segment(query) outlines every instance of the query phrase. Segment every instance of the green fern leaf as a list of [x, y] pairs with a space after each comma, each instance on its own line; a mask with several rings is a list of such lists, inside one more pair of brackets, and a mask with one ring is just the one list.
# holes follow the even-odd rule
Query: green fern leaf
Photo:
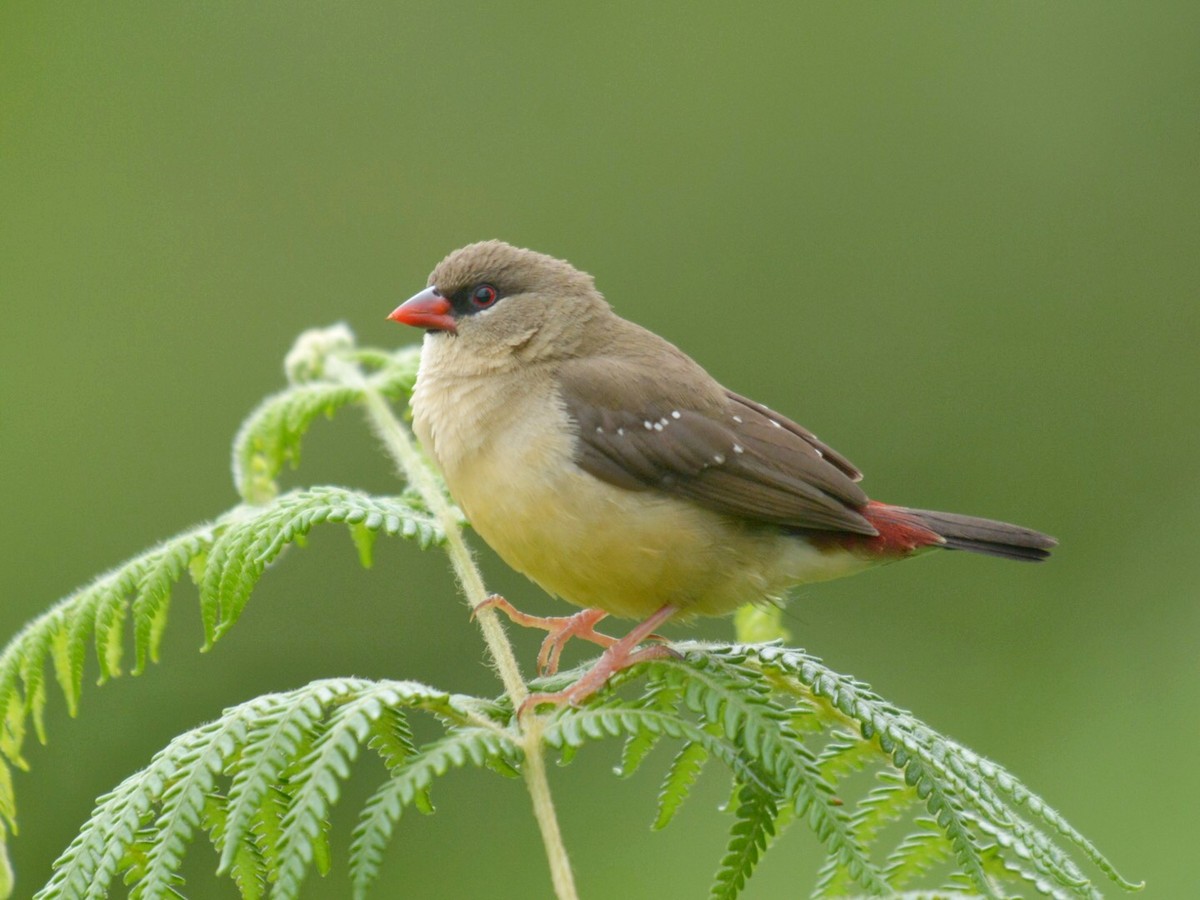
[[397, 497], [376, 497], [361, 492], [335, 487], [315, 487], [286, 493], [264, 506], [240, 508], [222, 521], [222, 528], [208, 555], [206, 569], [201, 588], [201, 602], [207, 649], [236, 623], [262, 573], [287, 545], [304, 537], [314, 525], [329, 521], [364, 527], [372, 531], [415, 539], [423, 548], [442, 539], [441, 529], [432, 517]]
[[[452, 723], [466, 718], [469, 708], [448, 695], [411, 682], [375, 682], [341, 679], [317, 682], [292, 692], [262, 696], [226, 711], [218, 720], [177, 737], [142, 770], [100, 799], [90, 819], [56, 863], [53, 877], [37, 896], [39, 900], [104, 897], [115, 874], [125, 868], [133, 896], [142, 900], [173, 895], [179, 883], [179, 870], [187, 844], [198, 827], [206, 826], [223, 857], [230, 857], [223, 868], [236, 876], [253, 896], [253, 883], [275, 882], [272, 897], [294, 897], [310, 863], [322, 871], [328, 869], [327, 814], [360, 747], [373, 735], [372, 724], [397, 707], [425, 709]], [[238, 791], [250, 791], [259, 780], [240, 772], [262, 772], [265, 768], [281, 782], [257, 794], [249, 824]], [[321, 715], [300, 741], [295, 738], [296, 729], [280, 725], [301, 709], [309, 716], [314, 706]], [[231, 771], [237, 788], [225, 801], [217, 787]], [[237, 835], [231, 830], [235, 810], [241, 822]], [[277, 755], [285, 765], [262, 761]], [[288, 758], [294, 752], [305, 753], [302, 759]]]
[[372, 736], [368, 745], [378, 753], [389, 770], [393, 770], [402, 765], [417, 752], [407, 718], [400, 709], [388, 707], [372, 725]]
[[351, 526], [351, 527], [351, 536], [359, 556], [360, 563], [364, 568], [369, 569], [373, 566], [374, 552], [374, 547], [379, 532], [370, 529], [361, 523]]
[[469, 763], [482, 768], [492, 760], [503, 760], [510, 766], [519, 756], [518, 750], [508, 737], [495, 730], [472, 725], [454, 727], [443, 737], [424, 746], [391, 773], [390, 779], [373, 794], [364, 807], [354, 832], [350, 863], [354, 898], [362, 899], [377, 876], [384, 852], [405, 806], [418, 804], [427, 796], [433, 780], [453, 768], [460, 768]]
[[[653, 732], [631, 735], [626, 739], [618, 771], [621, 777], [629, 777], [635, 772], [661, 739], [661, 735]], [[651, 686], [636, 705], [665, 712], [676, 709], [681, 697], [681, 685], [677, 683], [669, 684], [665, 681]]]
[[1017, 881], [1023, 881], [1035, 890], [1039, 895], [1049, 897], [1053, 900], [1073, 900], [1073, 898], [1085, 898], [1085, 900], [1103, 900], [1103, 895], [1091, 885], [1081, 885], [1074, 888], [1065, 888], [1040, 875], [1033, 869], [1021, 863], [1020, 858], [1006, 858], [999, 845], [992, 845], [985, 848], [983, 853], [985, 870], [997, 883]]
[[219, 873], [231, 868], [252, 827], [269, 791], [277, 785], [285, 768], [297, 758], [303, 741], [311, 737], [316, 723], [324, 712], [324, 696], [311, 692], [303, 692], [264, 710], [250, 727], [245, 746], [233, 766], [233, 778], [229, 793], [230, 798], [221, 848]]
[[[161, 543], [102, 576], [62, 600], [19, 632], [0, 654], [0, 706], [6, 714], [0, 740], [0, 751], [13, 765], [25, 766], [21, 754], [26, 718], [31, 718], [40, 741], [45, 739], [42, 715], [46, 700], [45, 665], [49, 659], [72, 716], [77, 711], [88, 646], [93, 637], [100, 664], [101, 681], [118, 673], [130, 595], [134, 596], [135, 641], [140, 659], [154, 650], [154, 628], [143, 625], [140, 619], [150, 602], [142, 598], [155, 591], [159, 605], [195, 556], [213, 539], [210, 527], [202, 526]], [[5, 802], [0, 796], [0, 810]]]
[[301, 438], [315, 419], [322, 414], [330, 417], [340, 408], [361, 398], [361, 390], [334, 381], [295, 385], [265, 399], [244, 422], [234, 440], [233, 467], [235, 487], [245, 501], [252, 504], [264, 503], [274, 498], [279, 490], [276, 478], [286, 465], [296, 466], [299, 462]]
[[135, 664], [132, 673], [141, 675], [144, 671], [148, 660], [158, 662], [158, 650], [165, 625], [173, 587], [185, 572], [191, 573], [194, 566], [202, 564], [214, 539], [214, 532], [211, 526], [202, 526], [166, 542], [144, 557], [136, 585], [136, 594], [130, 607], [134, 624]]
[[382, 717], [386, 708], [404, 705], [435, 709], [442, 715], [454, 718], [462, 715], [448, 696], [414, 683], [398, 682], [350, 682], [356, 689], [340, 699], [326, 725], [318, 730], [312, 749], [291, 781], [291, 802], [283, 820], [278, 849], [279, 863], [274, 895], [282, 899], [296, 896], [314, 852], [320, 853], [328, 810], [339, 798], [341, 781], [347, 778], [360, 746], [373, 735], [372, 725]]
[[264, 400], [245, 421], [234, 440], [233, 459], [234, 482], [239, 494], [249, 504], [260, 504], [272, 499], [280, 492], [276, 480], [285, 465], [297, 466], [299, 460], [301, 439], [314, 420], [321, 415], [331, 416], [342, 407], [363, 400], [363, 386], [356, 366], [352, 378], [343, 378], [350, 363], [361, 362], [375, 369], [368, 377], [367, 386], [394, 400], [403, 400], [410, 396], [420, 352], [410, 347], [391, 354], [374, 351], [355, 351], [353, 334], [344, 325], [310, 330], [298, 338], [285, 363], [291, 386]]
[[722, 861], [711, 892], [712, 900], [736, 900], [774, 834], [778, 810], [774, 800], [770, 795], [750, 787], [743, 786], [739, 792], [739, 801], [726, 854]]
[[[263, 900], [268, 886], [268, 870], [262, 853], [252, 833], [237, 842], [228, 871], [243, 900]], [[227, 845], [228, 798], [212, 792], [207, 798], [204, 813], [204, 826], [209, 833], [214, 847], [219, 852]]]
[[815, 755], [788, 728], [788, 714], [769, 702], [768, 690], [757, 673], [730, 658], [685, 652], [686, 666], [674, 661], [655, 663], [651, 665], [678, 668], [688, 680], [684, 701], [710, 720], [721, 723], [727, 737], [744, 746], [746, 754], [755, 760], [762, 774], [772, 782], [785, 800], [793, 805], [798, 815], [806, 815], [810, 826], [820, 839], [828, 844], [830, 854], [846, 860], [851, 876], [869, 890], [887, 890], [881, 874], [854, 833], [846, 811], [835, 798], [832, 785], [821, 775]]
[[894, 770], [884, 769], [875, 774], [881, 783], [870, 791], [858, 803], [852, 818], [853, 827], [865, 844], [874, 844], [885, 827], [902, 819], [905, 814], [918, 799], [916, 794]]
[[652, 826], [653, 830], [661, 830], [668, 825], [688, 795], [708, 759], [708, 752], [703, 745], [690, 741], [684, 745], [674, 758], [659, 790], [657, 814]]
[[378, 696], [369, 694], [345, 699], [326, 724], [320, 727], [312, 750], [302, 763], [299, 774], [292, 784], [291, 802], [283, 820], [278, 850], [280, 866], [274, 892], [281, 898], [292, 898], [298, 896], [301, 883], [315, 855], [319, 858], [328, 812], [340, 796], [340, 782], [348, 777], [359, 748], [370, 736], [371, 722], [381, 714], [383, 704]]
[[861, 683], [831, 671], [814, 658], [800, 651], [768, 646], [732, 648], [717, 654], [741, 663], [755, 662], [785, 690], [790, 678], [794, 692], [808, 696], [859, 727], [865, 739], [874, 739], [924, 804], [951, 847], [956, 865], [972, 890], [987, 898], [1000, 896], [997, 877], [988, 867], [988, 849], [998, 844], [1006, 865], [989, 868], [1007, 872], [1010, 863], [1022, 871], [1028, 863], [1034, 884], [1087, 897], [1097, 892], [1066, 852], [1004, 801], [1005, 794], [1016, 802], [1018, 796], [1030, 813], [1055, 828], [1121, 887], [1133, 890], [1138, 886], [1125, 881], [1095, 849], [1007, 773], [939, 735], [906, 712], [882, 700]]
[[950, 848], [936, 821], [921, 816], [914, 821], [917, 830], [904, 838], [890, 854], [885, 864], [884, 872], [888, 883], [898, 890], [918, 879], [946, 860], [950, 854]]
[[817, 765], [823, 777], [831, 783], [836, 783], [871, 764], [879, 761], [878, 750], [858, 736], [842, 730], [835, 730], [830, 740], [818, 756]]
[[45, 742], [43, 712], [47, 698], [45, 667], [50, 663], [72, 716], [77, 712], [89, 646], [94, 645], [102, 682], [120, 673], [126, 621], [132, 620], [137, 674], [144, 670], [147, 660], [156, 660], [173, 586], [185, 574], [202, 569], [201, 606], [208, 647], [235, 622], [259, 577], [289, 542], [298, 542], [316, 523], [334, 521], [373, 533], [404, 536], [426, 546], [443, 538], [441, 528], [428, 513], [401, 498], [375, 497], [343, 488], [315, 488], [285, 494], [264, 507], [240, 507], [216, 522], [191, 529], [140, 554], [67, 597], [22, 629], [0, 653], [0, 755], [0, 816], [16, 832], [16, 809], [8, 766], [27, 767], [21, 752], [29, 719], [40, 741]]
[[146, 840], [148, 846], [144, 867], [130, 895], [132, 900], [158, 900], [174, 893], [186, 847], [196, 829], [200, 827], [209, 796], [227, 761], [244, 741], [248, 729], [245, 720], [239, 720], [236, 726], [195, 747], [194, 753], [180, 757], [178, 763], [181, 767], [174, 775], [161, 799], [161, 812]]
[[[948, 767], [974, 789], [980, 786], [970, 773], [977, 773], [980, 781], [991, 789], [990, 796], [993, 803], [1001, 804], [1000, 796], [1007, 796], [1013, 802], [1015, 811], [1023, 809], [1052, 828], [1074, 845], [1095, 865], [1124, 890], [1139, 890], [1145, 885], [1126, 881], [1098, 849], [1044, 801], [1031, 792], [1004, 768], [953, 741], [943, 740], [942, 753], [946, 755]], [[1059, 865], [1072, 872], [1072, 877], [1082, 880], [1083, 876], [1050, 840], [1018, 818], [1021, 832], [1031, 843], [1036, 852], [1054, 856]]]
[[567, 747], [578, 748], [591, 741], [617, 736], [630, 735], [652, 732], [668, 737], [699, 744], [712, 756], [724, 764], [743, 782], [754, 782], [758, 777], [748, 765], [736, 746], [727, 740], [676, 714], [657, 710], [620, 708], [608, 706], [589, 706], [581, 708], [565, 708], [559, 711], [556, 718], [545, 727], [544, 741], [549, 746], [560, 750]]
[[393, 351], [384, 352], [376, 350], [361, 349], [350, 355], [353, 360], [366, 366], [371, 372], [367, 379], [369, 387], [392, 401], [402, 401], [410, 398], [416, 381], [421, 351], [420, 345], [402, 347]]
[[122, 597], [120, 602], [106, 604], [97, 610], [94, 626], [96, 656], [99, 662], [100, 676], [97, 683], [102, 685], [111, 677], [119, 676], [123, 651], [124, 624], [129, 606]]
[[[875, 772], [880, 783], [857, 803], [851, 821], [854, 832], [864, 847], [871, 847], [877, 843], [884, 828], [894, 822], [899, 821], [918, 799], [916, 793], [905, 783], [902, 774], [888, 768]], [[850, 891], [853, 881], [848, 870], [836, 856], [829, 856], [821, 868], [812, 894], [814, 898], [843, 896]], [[885, 868], [882, 876], [894, 886], [889, 870]], [[862, 742], [862, 746], [870, 748], [871, 744]], [[876, 763], [881, 760], [876, 749]]]
[[[0, 816], [9, 823], [15, 823], [16, 817], [15, 799], [11, 768], [6, 764], [0, 761]], [[6, 871], [10, 868], [7, 853], [7, 836], [8, 828], [0, 823], [0, 888], [4, 884]], [[4, 891], [0, 889], [0, 898], [7, 897]], [[14, 825], [12, 829], [13, 835], [17, 833]], [[12, 872], [7, 872], [10, 877]]]
[[[367, 745], [378, 753], [390, 771], [395, 771], [416, 755], [417, 751], [407, 718], [401, 710], [396, 708], [387, 708], [379, 719], [372, 723], [372, 737]], [[433, 806], [429, 794], [425, 792], [417, 795], [414, 799], [414, 806], [424, 814], [432, 814]]]
[[[282, 826], [283, 818], [291, 803], [291, 797], [284, 785], [274, 785], [261, 798], [259, 807], [255, 812], [251, 830], [255, 845], [261, 855], [267, 874], [268, 883], [274, 883], [279, 874], [279, 857], [278, 850], [283, 830]], [[232, 866], [228, 871], [232, 872]]]
[[[46, 701], [45, 659], [53, 653], [54, 642], [61, 628], [61, 615], [51, 614], [34, 621], [13, 639], [0, 658], [0, 670], [3, 674], [0, 686], [6, 710], [2, 747], [6, 757], [21, 768], [26, 768], [20, 752], [25, 732], [25, 717], [32, 718], [39, 741], [46, 743], [43, 712]], [[17, 687], [18, 677], [23, 685], [24, 703], [20, 698]]]
[[[737, 650], [738, 658], [747, 649], [751, 650], [764, 665], [795, 676], [816, 697], [829, 703], [832, 709], [859, 723], [864, 737], [879, 736], [880, 745], [925, 801], [927, 807], [948, 837], [960, 869], [968, 875], [974, 888], [984, 897], [997, 898], [995, 886], [985, 873], [982, 856], [977, 837], [970, 827], [954, 786], [930, 777], [924, 768], [913, 760], [911, 754], [919, 754], [923, 748], [912, 732], [931, 733], [927, 728], [879, 699], [862, 684], [833, 672], [805, 654], [774, 646]], [[851, 866], [851, 875], [857, 878]]]
[[[138, 838], [138, 831], [164, 792], [200, 760], [206, 767], [222, 765], [216, 758], [226, 756], [243, 740], [254, 708], [261, 698], [227, 714], [217, 721], [178, 737], [156, 756], [147, 768], [127, 779], [112, 792], [100, 798], [88, 822], [56, 862], [52, 879], [36, 896], [36, 900], [67, 898], [90, 900], [104, 897], [126, 854]], [[191, 834], [187, 816], [165, 823], [181, 830], [173, 832], [158, 831], [159, 839], [166, 842], [168, 854], [182, 833]]]

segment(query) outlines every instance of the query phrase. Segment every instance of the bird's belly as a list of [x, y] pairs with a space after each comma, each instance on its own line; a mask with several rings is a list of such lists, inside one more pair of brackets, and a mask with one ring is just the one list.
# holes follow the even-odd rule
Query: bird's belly
[[712, 527], [701, 526], [673, 501], [655, 501], [641, 493], [625, 491], [603, 484], [577, 469], [570, 472], [545, 473], [534, 483], [514, 483], [482, 478], [480, 503], [472, 485], [460, 485], [461, 502], [473, 526], [509, 565], [527, 575], [547, 591], [580, 606], [601, 608], [617, 616], [643, 618], [668, 601], [691, 606], [706, 589], [706, 574], [736, 562]]
[[477, 532], [511, 565], [549, 592], [579, 606], [600, 608], [619, 617], [644, 618], [667, 602], [679, 606], [685, 614], [722, 615], [747, 602], [779, 597], [790, 585], [845, 575], [862, 565], [848, 555], [823, 553], [773, 527], [735, 521], [681, 500], [648, 492], [628, 491], [603, 483], [559, 457], [539, 467], [524, 453], [519, 467], [507, 466], [496, 455], [457, 474], [449, 486]]
[[[661, 492], [624, 490], [599, 480], [574, 465], [574, 437], [564, 412], [554, 403], [528, 404], [518, 418], [509, 407], [493, 407], [455, 383], [427, 385], [419, 378], [414, 399], [414, 424], [421, 440], [439, 462], [451, 493], [479, 535], [510, 565], [551, 593], [579, 606], [599, 608], [621, 617], [644, 618], [666, 603], [677, 605], [684, 614], [723, 615], [746, 603], [778, 598], [792, 585], [838, 577], [866, 567], [862, 559], [841, 551], [823, 552], [775, 527], [727, 517]], [[481, 442], [477, 422], [487, 420], [489, 439]]]

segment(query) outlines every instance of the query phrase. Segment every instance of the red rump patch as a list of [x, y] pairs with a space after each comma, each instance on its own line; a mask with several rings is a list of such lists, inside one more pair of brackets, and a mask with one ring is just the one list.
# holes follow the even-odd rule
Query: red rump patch
[[879, 532], [874, 537], [849, 533], [812, 533], [811, 538], [818, 546], [850, 550], [867, 557], [886, 556], [901, 557], [925, 547], [942, 545], [943, 540], [937, 533], [931, 530], [921, 519], [904, 509], [875, 501], [871, 501], [858, 512]]

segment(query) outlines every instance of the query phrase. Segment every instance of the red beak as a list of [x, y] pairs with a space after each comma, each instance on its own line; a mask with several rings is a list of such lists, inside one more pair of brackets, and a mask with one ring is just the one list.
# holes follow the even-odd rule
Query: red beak
[[391, 313], [387, 318], [399, 323], [429, 330], [456, 332], [455, 318], [450, 314], [452, 306], [449, 300], [438, 293], [436, 287], [429, 287], [406, 301]]

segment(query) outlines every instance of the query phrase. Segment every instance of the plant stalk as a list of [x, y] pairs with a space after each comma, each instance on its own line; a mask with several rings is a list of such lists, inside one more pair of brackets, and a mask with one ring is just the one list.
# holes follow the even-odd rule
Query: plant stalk
[[[481, 628], [489, 654], [515, 710], [519, 710], [529, 694], [511, 645], [495, 611], [489, 607], [480, 608], [489, 595], [462, 533], [457, 516], [404, 426], [395, 415], [388, 401], [367, 382], [355, 366], [357, 387], [362, 389], [369, 420], [408, 482], [415, 487], [442, 527], [446, 540], [446, 549], [456, 576]], [[578, 900], [572, 871], [555, 812], [546, 771], [542, 741], [542, 720], [535, 715], [515, 717], [524, 755], [524, 764], [521, 769], [530, 794], [550, 867], [553, 886], [558, 900]]]

